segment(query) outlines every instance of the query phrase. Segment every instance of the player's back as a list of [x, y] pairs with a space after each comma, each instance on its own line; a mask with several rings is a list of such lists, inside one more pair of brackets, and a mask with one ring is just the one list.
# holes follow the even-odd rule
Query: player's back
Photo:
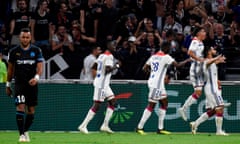
[[148, 82], [149, 87], [157, 88], [161, 88], [165, 89], [164, 82], [164, 80], [167, 70], [168, 67], [174, 60], [170, 55], [162, 53], [163, 52], [159, 52], [152, 56], [151, 56], [147, 62], [147, 64], [151, 66], [151, 71], [150, 76]]
[[113, 67], [113, 55], [108, 51], [104, 53], [99, 55], [98, 59], [96, 61], [97, 65], [97, 69], [96, 76], [94, 80], [94, 86], [96, 87], [103, 88], [107, 86], [109, 86], [110, 82], [110, 79], [112, 74], [110, 73], [106, 74], [106, 66], [107, 66]]

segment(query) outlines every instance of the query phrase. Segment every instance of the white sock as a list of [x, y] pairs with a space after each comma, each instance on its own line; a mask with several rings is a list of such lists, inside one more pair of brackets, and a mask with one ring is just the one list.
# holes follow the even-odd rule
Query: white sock
[[113, 109], [108, 107], [106, 111], [106, 113], [103, 124], [104, 126], [108, 127], [109, 123], [110, 120], [114, 110]]
[[150, 111], [146, 108], [145, 109], [142, 116], [140, 121], [138, 125], [138, 129], [143, 129], [145, 123], [149, 118], [150, 117], [152, 112]]
[[203, 113], [195, 122], [196, 127], [197, 127], [202, 123], [207, 120], [208, 120], [209, 116], [208, 116], [207, 112]]
[[165, 109], [161, 109], [160, 107], [159, 112], [159, 118], [158, 125], [158, 129], [161, 130], [164, 128], [164, 119], [166, 114], [166, 110]]
[[215, 117], [216, 129], [217, 133], [218, 132], [222, 131], [223, 117], [219, 116], [221, 117], [217, 116]]
[[195, 99], [191, 94], [185, 102], [183, 106], [182, 107], [184, 111], [186, 111], [188, 107], [189, 107], [198, 100], [196, 99]]
[[90, 109], [88, 112], [88, 113], [81, 125], [81, 126], [86, 127], [87, 127], [88, 123], [92, 120], [96, 113]]

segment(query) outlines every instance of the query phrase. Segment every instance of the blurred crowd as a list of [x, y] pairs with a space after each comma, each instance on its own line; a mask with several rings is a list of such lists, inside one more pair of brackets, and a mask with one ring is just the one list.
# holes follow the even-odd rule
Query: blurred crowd
[[[225, 55], [230, 47], [240, 47], [240, 0], [11, 0], [1, 0], [0, 25], [0, 52], [6, 55], [11, 48], [19, 43], [18, 37], [21, 28], [26, 27], [31, 28], [32, 34], [32, 43], [40, 47], [46, 60], [57, 54], [62, 56], [71, 67], [67, 74], [66, 78], [77, 79], [83, 76], [86, 72], [87, 68], [96, 57], [109, 46], [116, 47], [117, 51], [114, 55], [121, 66], [119, 70], [115, 72], [114, 79], [134, 79], [138, 80], [147, 79], [147, 75], [143, 74], [142, 67], [148, 58], [153, 54], [159, 50], [162, 42], [167, 41], [171, 43], [171, 50], [170, 54], [174, 57], [176, 61], [181, 61], [189, 58], [187, 53], [192, 37], [191, 33], [195, 26], [200, 26], [205, 28], [207, 32], [207, 38], [204, 42], [205, 45], [212, 46], [217, 49], [218, 53]], [[188, 79], [190, 63], [184, 67], [177, 69], [172, 67], [168, 70], [173, 79], [182, 80]], [[219, 79], [225, 81], [226, 63], [219, 65]]]

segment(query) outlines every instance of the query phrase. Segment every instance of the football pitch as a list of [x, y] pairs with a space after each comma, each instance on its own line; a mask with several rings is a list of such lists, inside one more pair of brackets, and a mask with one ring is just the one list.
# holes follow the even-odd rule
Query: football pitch
[[[78, 132], [38, 132], [32, 131], [34, 132], [30, 132], [31, 142], [28, 143], [35, 144], [205, 144], [203, 143], [210, 144], [240, 144], [240, 133], [232, 133], [228, 136], [216, 136], [215, 133], [202, 133], [194, 135], [187, 133], [173, 133], [170, 135], [159, 135], [155, 133], [147, 133], [147, 135], [140, 135], [133, 132], [116, 132], [113, 134], [102, 133], [98, 132], [94, 132], [86, 135]], [[18, 131], [0, 131], [0, 144], [14, 144], [18, 143]]]

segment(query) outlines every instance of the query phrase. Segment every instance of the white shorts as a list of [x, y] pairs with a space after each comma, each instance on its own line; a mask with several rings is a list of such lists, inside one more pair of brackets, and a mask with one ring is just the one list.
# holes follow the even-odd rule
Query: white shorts
[[222, 92], [217, 89], [213, 92], [209, 87], [205, 86], [204, 88], [206, 99], [206, 109], [212, 108], [210, 109], [212, 109], [218, 106], [224, 105], [224, 103], [221, 93]]
[[157, 103], [158, 101], [167, 97], [167, 95], [166, 90], [162, 90], [155, 88], [149, 88], [149, 90], [148, 101], [151, 102]]
[[202, 88], [204, 84], [204, 79], [203, 72], [201, 68], [202, 67], [201, 64], [193, 63], [192, 62], [190, 69], [190, 73], [189, 71], [190, 75], [190, 79], [192, 83], [194, 89], [197, 90], [202, 90]]
[[107, 97], [107, 100], [110, 100], [114, 98], [114, 94], [110, 87], [109, 86], [103, 89], [103, 88], [94, 87], [94, 93], [93, 100], [96, 101], [104, 102], [104, 101]]

